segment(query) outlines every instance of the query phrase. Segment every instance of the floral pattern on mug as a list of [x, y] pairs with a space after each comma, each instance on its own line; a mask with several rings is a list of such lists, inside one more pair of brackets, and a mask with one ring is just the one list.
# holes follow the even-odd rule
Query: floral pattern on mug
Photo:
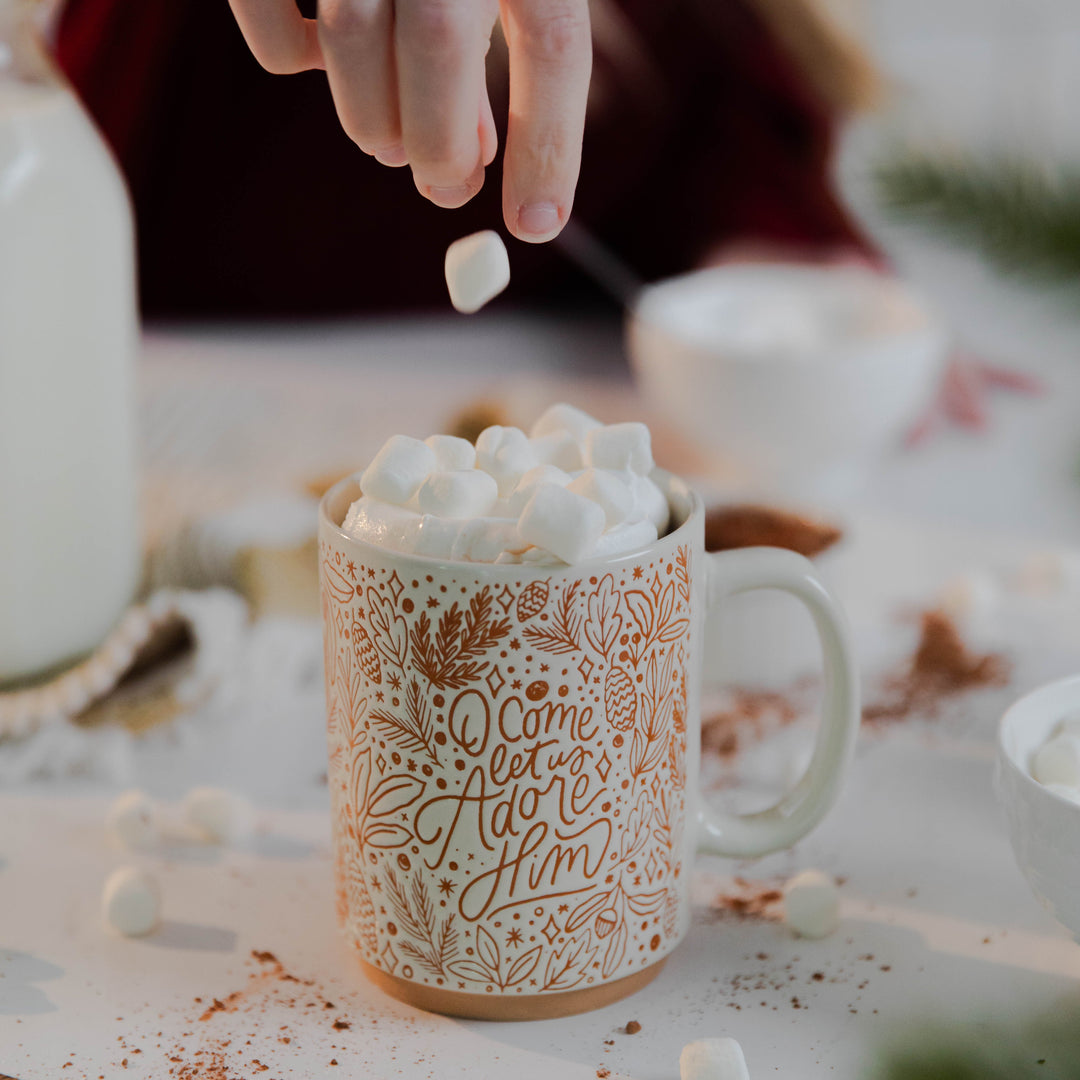
[[520, 567], [520, 580], [465, 565], [421, 571], [422, 562], [372, 556], [370, 567], [326, 540], [320, 548], [338, 916], [364, 960], [394, 977], [472, 994], [563, 992], [621, 978], [656, 962], [679, 942], [688, 918], [682, 863], [686, 800], [686, 669], [690, 655], [691, 552], [687, 545], [580, 573], [561, 568], [542, 575]]

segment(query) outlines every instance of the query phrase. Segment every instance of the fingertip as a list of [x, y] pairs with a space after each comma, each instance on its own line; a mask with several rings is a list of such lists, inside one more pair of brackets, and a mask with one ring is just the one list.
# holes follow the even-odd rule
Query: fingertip
[[536, 200], [518, 204], [511, 215], [507, 215], [507, 226], [513, 235], [524, 242], [535, 243], [545, 243], [555, 238], [562, 230], [568, 216], [560, 205], [552, 201]]
[[464, 205], [474, 197], [482, 187], [485, 175], [484, 165], [479, 165], [476, 170], [463, 185], [444, 187], [426, 184], [417, 179], [414, 172], [414, 183], [421, 194], [435, 205], [448, 209], [456, 209]]

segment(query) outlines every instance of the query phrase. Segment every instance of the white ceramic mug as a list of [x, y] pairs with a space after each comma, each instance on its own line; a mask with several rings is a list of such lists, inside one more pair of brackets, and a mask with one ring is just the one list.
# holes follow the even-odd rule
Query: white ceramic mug
[[[656, 471], [673, 513], [670, 532], [638, 553], [575, 566], [538, 567], [448, 562], [386, 550], [349, 537], [339, 526], [360, 488], [346, 480], [326, 494], [320, 513], [320, 567], [325, 640], [331, 790], [339, 916], [371, 979], [400, 999], [434, 1011], [481, 1018], [526, 1019], [572, 1014], [615, 1001], [646, 983], [689, 928], [689, 871], [696, 851], [746, 858], [787, 847], [813, 827], [833, 803], [852, 750], [859, 719], [856, 674], [841, 615], [808, 561], [788, 551], [760, 548], [706, 555], [703, 502], [681, 480]], [[808, 605], [822, 639], [826, 687], [821, 728], [809, 770], [793, 791], [767, 812], [727, 816], [697, 799], [702, 626], [706, 610], [727, 596], [757, 588], [784, 588]]]

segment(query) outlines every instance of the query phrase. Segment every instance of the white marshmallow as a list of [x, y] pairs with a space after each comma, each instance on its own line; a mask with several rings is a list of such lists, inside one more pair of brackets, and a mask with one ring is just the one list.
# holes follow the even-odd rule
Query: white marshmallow
[[409, 502], [429, 475], [439, 466], [435, 451], [424, 442], [404, 435], [395, 435], [388, 439], [362, 474], [359, 481], [363, 494], [369, 497], [402, 506]]
[[561, 565], [564, 561], [543, 548], [534, 546], [528, 548], [521, 554], [520, 561], [523, 565], [538, 566], [542, 566]]
[[527, 546], [521, 539], [516, 521], [508, 519], [476, 518], [462, 523], [462, 527], [452, 550], [451, 558], [458, 561], [479, 562], [494, 562], [503, 551], [519, 552]]
[[633, 516], [637, 502], [635, 489], [620, 476], [612, 472], [589, 468], [576, 477], [568, 486], [568, 490], [591, 500], [599, 505], [605, 514], [606, 529], [610, 530]]
[[839, 891], [833, 878], [820, 870], [810, 869], [801, 872], [788, 880], [783, 889], [783, 916], [785, 922], [797, 935], [808, 938], [822, 938], [832, 933], [839, 924]]
[[538, 464], [535, 452], [524, 432], [517, 428], [494, 425], [482, 431], [476, 442], [477, 466], [495, 478], [500, 496], [508, 496], [524, 474]]
[[956, 620], [987, 618], [997, 607], [1001, 599], [1001, 591], [993, 577], [986, 572], [973, 572], [956, 577], [945, 584], [939, 596], [937, 607]]
[[590, 431], [601, 427], [600, 422], [580, 409], [564, 403], [560, 403], [551, 406], [539, 417], [530, 430], [530, 437], [537, 439], [553, 433], [565, 432], [572, 436], [579, 444], [584, 442], [587, 435]]
[[574, 436], [565, 431], [555, 431], [539, 437], [530, 437], [530, 443], [539, 463], [553, 465], [567, 472], [575, 472], [583, 468], [584, 463], [582, 446]]
[[107, 925], [125, 936], [142, 936], [152, 931], [159, 921], [160, 905], [160, 891], [155, 879], [146, 872], [130, 865], [115, 870], [105, 882], [102, 897], [102, 916]]
[[503, 551], [494, 560], [496, 564], [503, 565], [520, 565], [523, 561], [521, 555], [513, 552]]
[[1070, 734], [1080, 736], [1080, 712], [1075, 712], [1064, 717], [1055, 728], [1054, 734]]
[[599, 505], [556, 484], [542, 483], [537, 486], [522, 513], [519, 524], [520, 534], [527, 543], [546, 549], [569, 565], [588, 558], [604, 530], [605, 516]]
[[432, 515], [424, 515], [421, 520], [415, 534], [415, 541], [411, 550], [415, 554], [434, 558], [451, 559], [455, 544], [466, 522], [460, 519], [442, 518]]
[[1043, 784], [1059, 784], [1071, 787], [1080, 787], [1080, 736], [1069, 734], [1056, 735], [1041, 746], [1033, 755], [1031, 771], [1033, 778]]
[[106, 828], [113, 840], [124, 847], [132, 849], [149, 849], [157, 843], [159, 834], [156, 805], [146, 793], [140, 790], [129, 790], [117, 797], [109, 808], [106, 819]]
[[422, 513], [449, 518], [464, 518], [481, 517], [489, 513], [498, 496], [498, 488], [495, 479], [486, 472], [476, 469], [432, 473], [420, 489], [417, 497], [419, 509]]
[[561, 469], [550, 464], [542, 464], [531, 469], [523, 475], [506, 502], [507, 509], [510, 516], [519, 517], [538, 484], [548, 482], [557, 484], [564, 487], [571, 483], [572, 477]]
[[621, 470], [628, 469], [639, 475], [647, 475], [654, 466], [649, 428], [641, 422], [625, 422], [592, 429], [587, 433], [584, 443], [586, 464], [598, 468]]
[[749, 1073], [741, 1046], [735, 1039], [728, 1037], [694, 1041], [683, 1047], [679, 1061], [681, 1080], [749, 1080]]
[[364, 496], [352, 503], [341, 528], [355, 539], [393, 550], [408, 552], [415, 547], [416, 537], [422, 518], [416, 511]]
[[1080, 787], [1076, 787], [1068, 785], [1056, 783], [1049, 783], [1044, 785], [1047, 790], [1051, 791], [1069, 801], [1080, 805]]
[[631, 474], [636, 500], [636, 504], [633, 516], [635, 520], [649, 519], [656, 528], [658, 536], [663, 536], [667, 531], [670, 518], [670, 510], [665, 495], [658, 485], [647, 476], [638, 476]]
[[435, 452], [438, 470], [453, 471], [475, 468], [476, 452], [474, 445], [466, 439], [448, 435], [432, 435], [423, 441]]
[[623, 523], [605, 532], [596, 543], [591, 556], [596, 559], [607, 558], [638, 551], [646, 547], [657, 539], [657, 531], [649, 520], [631, 523]]
[[227, 790], [211, 787], [199, 787], [188, 792], [184, 800], [185, 820], [206, 842], [228, 844], [241, 840], [251, 833], [254, 825], [254, 809], [244, 797]]
[[484, 230], [456, 240], [450, 244], [446, 252], [444, 270], [451, 303], [458, 312], [469, 314], [477, 311], [506, 288], [510, 280], [510, 268], [507, 250], [499, 234], [492, 230]]

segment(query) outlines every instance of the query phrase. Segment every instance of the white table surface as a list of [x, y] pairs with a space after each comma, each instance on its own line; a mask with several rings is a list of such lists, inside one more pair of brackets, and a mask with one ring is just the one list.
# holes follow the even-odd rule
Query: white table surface
[[[240, 850], [197, 849], [180, 843], [143, 859], [162, 880], [165, 923], [147, 940], [124, 940], [102, 932], [98, 909], [101, 881], [128, 856], [108, 846], [101, 823], [114, 789], [73, 779], [0, 791], [0, 1071], [25, 1080], [60, 1077], [440, 1077], [594, 1078], [600, 1069], [638, 1080], [674, 1080], [680, 1047], [690, 1039], [731, 1033], [743, 1044], [753, 1075], [860, 1077], [883, 1037], [914, 1016], [967, 1017], [1042, 1005], [1080, 991], [1080, 947], [1037, 905], [1013, 862], [990, 784], [994, 729], [1002, 708], [1022, 690], [1080, 667], [1080, 597], [1013, 593], [973, 636], [1008, 651], [1017, 665], [1009, 688], [971, 695], [937, 720], [864, 734], [846, 791], [826, 822], [796, 849], [749, 866], [703, 859], [695, 888], [699, 904], [691, 935], [652, 985], [624, 1003], [568, 1020], [498, 1025], [436, 1018], [396, 1004], [365, 985], [335, 929], [324, 791], [314, 780], [322, 736], [317, 696], [274, 718], [266, 761], [280, 745], [282, 783], [257, 787], [262, 830]], [[501, 398], [524, 419], [552, 400], [568, 397], [608, 418], [648, 414], [619, 361], [619, 332], [608, 326], [496, 318], [281, 330], [158, 331], [148, 335], [142, 377], [147, 527], [152, 536], [248, 494], [295, 486], [314, 474], [357, 464], [394, 430], [427, 433], [479, 394]], [[851, 537], [837, 577], [869, 678], [910, 649], [912, 628], [895, 620], [898, 609], [925, 604], [951, 575], [978, 567], [1008, 578], [1034, 551], [1080, 546], [1080, 485], [1074, 481], [1080, 384], [1066, 354], [1033, 344], [1016, 362], [1045, 376], [1052, 392], [1040, 399], [998, 398], [987, 436], [948, 432], [916, 453], [896, 455], [879, 468], [870, 487], [836, 508]], [[733, 872], [764, 881], [813, 864], [845, 877], [843, 927], [825, 942], [796, 941], [774, 922], [716, 918], [709, 901]], [[245, 742], [208, 738], [204, 748], [160, 746], [137, 759], [137, 779], [167, 798], [235, 766]], [[271, 950], [302, 984], [258, 974], [252, 950]], [[243, 990], [228, 1009], [200, 1021], [201, 1007]], [[617, 1032], [632, 1017], [644, 1027], [635, 1037]], [[296, 640], [317, 646], [317, 630], [307, 626]]]

